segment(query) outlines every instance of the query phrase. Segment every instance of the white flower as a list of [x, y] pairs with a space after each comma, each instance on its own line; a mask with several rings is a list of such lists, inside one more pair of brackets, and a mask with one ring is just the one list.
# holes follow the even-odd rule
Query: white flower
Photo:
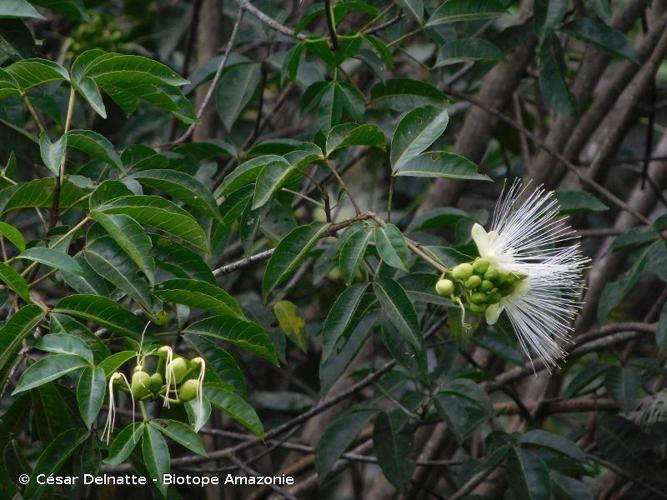
[[481, 256], [500, 272], [509, 272], [521, 278], [510, 294], [506, 295], [496, 304], [489, 305], [484, 313], [488, 324], [495, 324], [502, 312], [506, 312], [516, 332], [520, 345], [530, 359], [532, 351], [548, 368], [555, 367], [564, 354], [561, 344], [569, 341], [573, 320], [581, 306], [579, 301], [583, 285], [582, 270], [589, 260], [581, 254], [578, 243], [571, 241], [577, 236], [564, 220], [558, 217], [559, 205], [552, 192], [547, 192], [541, 187], [529, 194], [520, 181], [516, 181], [501, 196], [494, 211], [491, 228], [488, 232], [478, 223], [473, 226], [471, 234]]
[[629, 419], [633, 421], [640, 426], [647, 427], [653, 424], [667, 419], [667, 391], [662, 391], [655, 394], [642, 398], [635, 408], [628, 415]]

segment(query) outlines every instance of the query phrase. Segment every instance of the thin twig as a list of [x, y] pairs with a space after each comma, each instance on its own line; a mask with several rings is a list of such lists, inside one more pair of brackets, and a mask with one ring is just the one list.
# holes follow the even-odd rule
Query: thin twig
[[245, 9], [242, 6], [239, 10], [234, 26], [226, 47], [225, 52], [219, 64], [214, 77], [196, 114], [196, 121], [188, 127], [188, 128], [181, 136], [171, 143], [172, 147], [183, 143], [191, 137], [196, 128], [218, 85], [219, 81], [226, 66], [232, 49], [236, 39]]
[[272, 29], [287, 36], [301, 40], [305, 40], [306, 38], [303, 34], [294, 32], [293, 30], [270, 17], [250, 3], [249, 0], [235, 0], [239, 7], [246, 10], [255, 17]]

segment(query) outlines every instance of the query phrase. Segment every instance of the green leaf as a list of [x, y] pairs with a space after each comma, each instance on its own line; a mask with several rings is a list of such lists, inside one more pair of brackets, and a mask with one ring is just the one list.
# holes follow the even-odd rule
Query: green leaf
[[618, 306], [625, 297], [636, 284], [646, 264], [647, 258], [647, 250], [639, 256], [634, 264], [624, 276], [613, 282], [609, 282], [603, 290], [600, 298], [597, 313], [597, 317], [600, 322], [604, 321], [615, 307]]
[[425, 26], [429, 27], [461, 21], [470, 21], [493, 18], [501, 15], [505, 13], [507, 9], [497, 0], [448, 0], [436, 9], [428, 20]]
[[394, 173], [410, 160], [424, 151], [436, 141], [446, 129], [449, 119], [447, 109], [441, 109], [428, 105], [413, 109], [404, 115], [397, 126], [392, 137], [390, 159]]
[[420, 25], [422, 22], [424, 13], [423, 0], [397, 0], [398, 5], [405, 11], [408, 12]]
[[136, 351], [120, 351], [109, 356], [99, 363], [99, 367], [103, 369], [107, 377], [109, 377], [121, 367], [124, 363], [138, 356]]
[[327, 135], [326, 144], [326, 155], [329, 156], [335, 151], [354, 146], [363, 146], [376, 147], [382, 149], [386, 148], [386, 140], [384, 135], [380, 129], [374, 124], [368, 124], [360, 125], [349, 123], [334, 126]]
[[606, 205], [593, 195], [585, 191], [577, 190], [563, 190], [553, 193], [559, 204], [559, 215], [565, 215], [575, 213], [583, 213], [595, 211], [604, 211], [609, 209]]
[[39, 263], [53, 268], [62, 271], [74, 274], [82, 274], [83, 270], [73, 258], [64, 252], [52, 248], [38, 247], [34, 247], [28, 249], [16, 257], [19, 259], [24, 259]]
[[175, 276], [186, 279], [193, 279], [215, 284], [216, 279], [211, 270], [202, 257], [196, 252], [177, 243], [170, 238], [154, 235], [150, 235], [154, 245], [153, 252], [159, 267], [164, 269]]
[[491, 42], [485, 39], [479, 38], [464, 38], [460, 39], [447, 39], [438, 53], [438, 55], [435, 67], [440, 67], [467, 61], [501, 61], [505, 59], [505, 55], [503, 51]]
[[144, 326], [143, 322], [136, 316], [111, 299], [99, 296], [80, 294], [82, 295], [71, 295], [60, 300], [52, 311], [89, 320], [112, 331], [130, 339], [139, 340], [141, 332]]
[[328, 130], [348, 118], [357, 121], [361, 121], [363, 117], [365, 109], [364, 97], [357, 89], [347, 82], [328, 82], [326, 88], [322, 94], [318, 107], [318, 117], [320, 127], [324, 130]]
[[562, 436], [553, 433], [547, 432], [537, 429], [533, 429], [521, 435], [517, 441], [521, 444], [528, 444], [550, 449], [567, 456], [575, 460], [582, 462], [586, 460], [586, 454], [572, 441]]
[[274, 304], [273, 309], [274, 314], [283, 333], [299, 347], [302, 351], [306, 352], [305, 325], [305, 321], [295, 304], [286, 300], [281, 300]]
[[203, 211], [214, 218], [220, 218], [220, 213], [216, 202], [211, 192], [201, 181], [187, 173], [175, 170], [162, 169], [142, 170], [128, 177], [136, 179], [143, 185], [159, 190], [192, 207]]
[[233, 387], [237, 392], [245, 397], [247, 392], [243, 373], [232, 355], [218, 346], [217, 341], [214, 337], [191, 335], [186, 335], [182, 338], [199, 353], [207, 361], [207, 376], [215, 375], [219, 381], [223, 381]]
[[175, 420], [159, 419], [153, 419], [149, 421], [149, 425], [157, 429], [163, 434], [191, 451], [199, 455], [206, 456], [207, 454], [200, 437], [187, 425], [181, 422]]
[[445, 102], [446, 98], [445, 94], [430, 83], [424, 82], [410, 78], [398, 78], [384, 81], [379, 83], [372, 87], [371, 92], [371, 96], [374, 106], [385, 108], [398, 111], [409, 111], [419, 106], [430, 105], [440, 106]]
[[126, 196], [115, 199], [99, 207], [99, 211], [109, 214], [122, 214], [131, 217], [141, 224], [149, 225], [182, 239], [203, 250], [208, 250], [208, 244], [206, 234], [194, 218], [187, 212], [164, 198], [153, 196], [138, 195], [136, 196]]
[[552, 32], [555, 27], [561, 23], [567, 12], [568, 0], [536, 0], [534, 3], [535, 27], [537, 33], [542, 39], [546, 35]]
[[25, 251], [26, 247], [25, 241], [23, 236], [20, 231], [13, 226], [7, 223], [0, 221], [0, 235], [8, 240], [21, 252]]
[[93, 363], [93, 353], [85, 342], [81, 339], [73, 335], [62, 333], [50, 333], [38, 339], [34, 346], [36, 349], [55, 354], [73, 354], [81, 357], [91, 364]]
[[604, 22], [599, 19], [586, 17], [578, 17], [562, 28], [562, 31], [584, 42], [611, 53], [625, 58], [634, 62], [639, 62], [635, 51], [630, 42], [624, 33], [609, 26]]
[[634, 227], [624, 232], [614, 239], [610, 248], [613, 252], [630, 247], [642, 245], [653, 242], [659, 239], [660, 235], [653, 226], [641, 226], [637, 227]]
[[245, 319], [245, 316], [236, 299], [223, 289], [217, 286], [203, 281], [188, 279], [173, 279], [160, 284], [158, 288], [154, 291], [154, 295], [166, 301], [186, 305], [192, 308], [205, 310], [214, 313], [227, 316], [232, 316]]
[[39, 456], [33, 470], [28, 484], [23, 493], [24, 498], [38, 499], [51, 487], [44, 481], [37, 482], [37, 477], [43, 475], [46, 477], [51, 476], [56, 476], [76, 450], [88, 439], [89, 433], [81, 429], [69, 429], [57, 436], [44, 450]]
[[251, 209], [255, 210], [264, 206], [274, 197], [287, 181], [290, 176], [298, 171], [296, 166], [287, 164], [280, 162], [271, 162], [263, 168], [256, 180]]
[[43, 133], [40, 137], [39, 141], [41, 158], [47, 168], [56, 176], [58, 176], [65, 157], [67, 145], [67, 136], [61, 136], [57, 141], [52, 143], [46, 133]]
[[0, 18], [24, 18], [45, 19], [30, 3], [25, 0], [4, 0], [0, 5]]
[[227, 131], [231, 131], [232, 127], [255, 93], [261, 80], [261, 65], [257, 63], [241, 64], [232, 66], [225, 71], [218, 85], [216, 92], [216, 108], [221, 119]]
[[553, 471], [551, 473], [551, 480], [556, 500], [594, 500], [594, 497], [590, 487], [581, 481], [575, 479]]
[[64, 375], [88, 366], [88, 362], [78, 355], [66, 354], [53, 354], [43, 358], [28, 367], [21, 376], [12, 394], [14, 395], [34, 388], [60, 378]]
[[545, 39], [540, 47], [539, 56], [539, 83], [546, 103], [554, 110], [558, 112], [573, 115], [575, 111], [575, 105], [574, 100], [569, 90], [566, 79], [566, 67], [562, 48], [556, 35], [552, 34]]
[[334, 422], [327, 427], [318, 442], [316, 448], [315, 468], [319, 477], [322, 481], [329, 475], [335, 463], [352, 443], [356, 437], [361, 431], [376, 414], [377, 410], [365, 409], [352, 409], [336, 419]]
[[109, 281], [120, 290], [124, 292], [137, 303], [150, 310], [151, 303], [148, 283], [137, 273], [135, 265], [126, 253], [115, 242], [111, 237], [104, 236], [89, 242], [84, 251], [85, 259], [93, 270], [103, 278]]
[[142, 444], [142, 451], [143, 461], [149, 474], [157, 488], [161, 492], [163, 496], [166, 496], [167, 488], [162, 479], [163, 475], [169, 472], [171, 459], [168, 444], [158, 429], [150, 425], [144, 425], [143, 429]]
[[298, 227], [289, 232], [279, 243], [269, 261], [262, 282], [262, 293], [265, 300], [272, 291], [279, 285], [289, 278], [298, 267], [311, 249], [317, 242], [329, 229], [329, 225], [316, 222], [307, 225]]
[[142, 423], [133, 423], [128, 425], [120, 431], [116, 437], [111, 443], [109, 447], [109, 456], [104, 462], [110, 465], [119, 465], [124, 462], [129, 457], [143, 435], [146, 424]]
[[22, 308], [7, 320], [4, 325], [0, 328], [0, 397], [3, 393], [13, 367], [19, 360], [17, 355], [23, 341], [28, 335], [32, 333], [41, 320], [44, 318], [45, 314], [40, 307], [31, 304]]
[[374, 230], [374, 239], [380, 258], [388, 265], [407, 272], [411, 253], [405, 239], [401, 231], [393, 224], [388, 224], [383, 227], [376, 227]]
[[627, 365], [622, 367], [614, 367], [607, 372], [605, 379], [605, 383], [608, 393], [614, 401], [616, 401], [623, 411], [627, 412], [633, 409], [637, 400], [641, 386], [641, 374], [640, 369], [634, 366]]
[[225, 385], [219, 384], [206, 384], [204, 388], [204, 395], [210, 401], [212, 405], [221, 410], [258, 437], [263, 438], [264, 434], [263, 426], [253, 407], [248, 403], [238, 394], [228, 389]]
[[31, 302], [30, 294], [27, 283], [21, 275], [10, 266], [4, 263], [0, 263], [0, 279], [7, 287], [15, 292], [24, 302], [29, 303]]
[[507, 477], [510, 488], [517, 500], [549, 500], [551, 493], [549, 474], [549, 470], [546, 464], [536, 454], [520, 448], [512, 448], [508, 454], [507, 465]]
[[215, 194], [221, 196], [226, 196], [250, 184], [254, 183], [264, 168], [266, 166], [274, 162], [283, 163], [287, 169], [290, 164], [281, 156], [270, 154], [255, 157], [241, 164], [228, 175], [227, 175]]
[[235, 316], [214, 316], [194, 323], [188, 326], [183, 332], [187, 334], [207, 336], [231, 343], [246, 350], [257, 354], [274, 364], [278, 362], [274, 346], [264, 328], [258, 324]]
[[148, 279], [150, 283], [154, 283], [155, 266], [155, 262], [149, 255], [152, 248], [152, 241], [138, 222], [126, 215], [120, 214], [108, 214], [93, 209], [90, 213], [90, 217], [101, 225], [116, 243], [130, 258]]
[[82, 373], [77, 386], [77, 400], [81, 416], [87, 428], [91, 429], [103, 404], [106, 391], [106, 378], [104, 369], [99, 367], [86, 367]]
[[102, 161], [119, 169], [123, 169], [122, 163], [112, 143], [104, 136], [96, 132], [89, 130], [70, 130], [66, 135], [66, 143], [67, 147], [76, 149], [91, 157]]
[[328, 313], [322, 329], [322, 359], [325, 360], [331, 357], [341, 350], [345, 343], [340, 340], [346, 338], [359, 319], [357, 312], [362, 309], [363, 299], [368, 286], [367, 284], [358, 284], [348, 288], [339, 295]]
[[342, 278], [344, 279], [347, 286], [351, 284], [355, 277], [357, 270], [361, 264], [365, 255], [372, 232], [364, 226], [361, 230], [355, 232], [348, 238], [344, 242], [340, 240], [341, 245], [338, 260]]
[[399, 176], [442, 178], [461, 180], [468, 180], [491, 181], [491, 178], [478, 172], [478, 166], [473, 162], [462, 156], [442, 151], [434, 151], [422, 153], [405, 161], [394, 171], [394, 175]]
[[416, 312], [413, 305], [404, 289], [395, 281], [389, 278], [382, 278], [377, 281], [373, 282], [373, 288], [380, 304], [384, 312], [402, 337], [415, 348], [420, 349], [422, 342], [421, 330]]
[[404, 491], [410, 484], [415, 468], [415, 461], [410, 458], [414, 450], [414, 431], [407, 423], [400, 427], [386, 412], [380, 412], [375, 420], [373, 435], [373, 446], [380, 466], [386, 478], [399, 490]]
[[76, 274], [67, 272], [61, 270], [61, 275], [65, 283], [69, 285], [73, 289], [79, 293], [97, 295], [109, 296], [111, 293], [107, 282], [94, 272], [85, 259], [83, 254], [79, 253], [74, 259], [81, 268], [83, 273]]
[[[57, 180], [55, 177], [46, 177], [22, 183], [12, 186], [0, 191], [0, 210], [5, 213], [18, 209], [40, 207], [47, 208], [51, 208], [53, 203], [53, 194]], [[82, 189], [76, 186], [67, 179], [65, 179], [60, 194], [60, 205], [61, 209], [71, 208], [73, 206], [81, 206], [85, 193]]]
[[61, 66], [55, 62], [49, 60], [36, 58], [31, 58], [18, 61], [4, 68], [9, 73], [12, 75], [23, 91], [27, 90], [36, 86], [56, 81], [69, 81], [69, 73]]

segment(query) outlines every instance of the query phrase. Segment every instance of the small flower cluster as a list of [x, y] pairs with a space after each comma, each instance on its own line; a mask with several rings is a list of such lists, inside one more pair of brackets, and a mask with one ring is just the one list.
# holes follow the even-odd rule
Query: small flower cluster
[[[164, 406], [168, 408], [172, 404], [182, 404], [197, 399], [197, 404], [200, 409], [203, 405], [203, 385], [206, 367], [204, 359], [200, 357], [196, 357], [190, 360], [174, 354], [170, 346], [163, 346], [155, 351], [139, 356], [139, 360], [133, 371], [130, 382], [122, 372], [116, 372], [111, 375], [108, 385], [109, 410], [102, 437], [108, 444], [115, 425], [115, 402], [114, 391], [116, 384], [122, 390], [128, 393], [132, 402], [133, 415], [136, 401], [142, 402], [152, 400], [162, 399]], [[150, 374], [145, 369], [145, 358], [153, 354], [158, 357], [157, 367], [154, 373]]]
[[478, 258], [473, 261], [460, 264], [445, 273], [437, 283], [436, 288], [437, 293], [443, 296], [454, 297], [465, 297], [470, 311], [477, 314], [484, 314], [490, 310], [494, 311], [498, 309], [497, 305], [505, 298], [511, 297], [515, 293], [521, 291], [525, 277], [519, 273], [502, 271], [495, 268], [485, 258]]

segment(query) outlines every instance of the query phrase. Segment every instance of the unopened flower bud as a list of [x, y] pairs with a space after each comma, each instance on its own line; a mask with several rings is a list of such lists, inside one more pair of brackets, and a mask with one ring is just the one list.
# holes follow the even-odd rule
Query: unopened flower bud
[[480, 314], [484, 313], [486, 309], [486, 305], [484, 304], [474, 304], [474, 303], [469, 306], [471, 312], [478, 314]]
[[438, 295], [445, 296], [450, 296], [454, 291], [454, 284], [451, 280], [447, 279], [440, 279], [436, 284], [436, 291]]
[[487, 295], [483, 293], [473, 293], [471, 297], [471, 302], [474, 304], [482, 304], [486, 302], [487, 300]]
[[489, 268], [484, 274], [484, 279], [490, 281], [495, 281], [498, 277], [498, 271], [492, 268]]
[[482, 258], [477, 258], [473, 264], [473, 272], [478, 275], [484, 275], [484, 274], [487, 270], [488, 269], [490, 264], [487, 260]]
[[470, 277], [473, 273], [473, 268], [471, 264], [467, 263], [463, 263], [456, 266], [452, 269], [451, 274], [455, 279], [463, 281]]
[[199, 390], [199, 384], [198, 380], [194, 379], [189, 379], [182, 384], [179, 391], [179, 397], [181, 401], [186, 402], [192, 400], [196, 397]]
[[493, 282], [488, 280], [484, 280], [481, 282], [480, 289], [481, 291], [486, 292], [491, 291], [495, 286]]
[[146, 396], [150, 393], [150, 388], [151, 378], [149, 374], [143, 371], [135, 371], [132, 376], [131, 383], [131, 387], [132, 395], [137, 399], [141, 399]]
[[473, 289], [477, 287], [482, 283], [482, 279], [477, 275], [473, 275], [465, 281], [465, 287], [469, 289]]

